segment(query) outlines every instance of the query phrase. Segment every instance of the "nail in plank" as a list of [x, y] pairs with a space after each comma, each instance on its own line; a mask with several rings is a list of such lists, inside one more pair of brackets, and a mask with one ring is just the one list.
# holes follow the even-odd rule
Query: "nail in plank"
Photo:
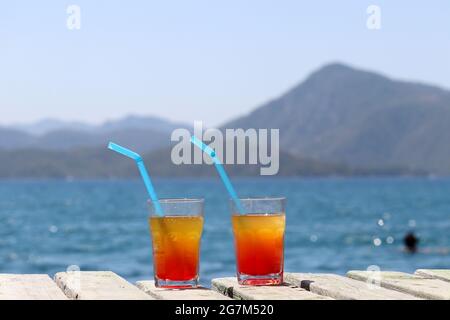
[[55, 274], [55, 280], [57, 284], [69, 298], [80, 300], [153, 300], [153, 298], [146, 294], [135, 286], [113, 272], [107, 271], [70, 271]]
[[353, 271], [348, 271], [347, 276], [354, 279], [362, 281], [374, 281], [379, 283], [382, 287], [410, 294], [420, 298], [429, 299], [435, 299], [446, 300], [450, 299], [450, 283], [436, 279], [399, 272], [393, 272]]
[[0, 300], [63, 300], [67, 299], [63, 292], [58, 287], [52, 279], [48, 275], [40, 274], [0, 274]]
[[301, 288], [296, 287], [285, 284], [280, 286], [247, 286], [239, 285], [235, 277], [230, 277], [228, 278], [220, 278], [212, 280], [212, 288], [221, 293], [234, 299], [241, 300], [319, 300], [327, 300], [332, 298], [317, 295]]
[[213, 290], [202, 287], [195, 288], [189, 289], [177, 289], [157, 288], [154, 283], [154, 281], [138, 281], [136, 284], [137, 287], [156, 299], [169, 300], [229, 300], [229, 298]]
[[338, 275], [330, 274], [291, 273], [285, 273], [285, 281], [291, 284], [305, 289], [316, 294], [330, 297], [334, 299], [345, 300], [413, 300], [418, 298], [411, 295], [369, 284]]

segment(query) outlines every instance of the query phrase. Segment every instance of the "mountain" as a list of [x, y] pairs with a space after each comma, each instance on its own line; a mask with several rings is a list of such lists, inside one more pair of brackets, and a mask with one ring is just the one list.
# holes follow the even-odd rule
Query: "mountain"
[[129, 116], [124, 118], [113, 121], [109, 121], [97, 126], [86, 124], [79, 122], [67, 122], [51, 119], [47, 119], [28, 125], [19, 125], [14, 127], [4, 128], [0, 128], [0, 149], [14, 150], [28, 148], [33, 148], [47, 150], [66, 150], [75, 148], [105, 146], [108, 142], [112, 140], [118, 143], [126, 145], [140, 152], [148, 152], [148, 151], [166, 147], [170, 145], [170, 133], [177, 128], [189, 128], [189, 126], [181, 123], [176, 123], [155, 117], [147, 117]]
[[450, 138], [450, 92], [434, 86], [417, 83], [394, 80], [376, 73], [360, 70], [341, 64], [330, 64], [311, 74], [306, 80], [279, 97], [259, 107], [249, 114], [225, 124], [223, 128], [280, 128], [280, 147], [301, 156], [306, 156], [323, 162], [342, 163], [354, 167], [364, 167], [381, 168], [401, 166], [414, 170], [423, 170], [439, 174], [450, 174], [450, 149], [448, 145]]
[[[102, 178], [119, 178], [138, 177], [139, 173], [134, 162], [105, 148], [82, 148], [77, 149], [58, 151], [35, 149], [26, 149], [5, 151], [0, 150], [0, 179], [33, 178], [77, 178], [81, 179]], [[329, 164], [305, 158], [298, 158], [288, 154], [280, 153], [280, 169], [279, 176], [324, 176], [337, 175], [342, 176], [393, 175], [415, 175], [423, 173], [407, 171], [401, 168], [389, 168], [381, 170], [372, 168], [354, 169], [343, 165]], [[152, 176], [165, 177], [202, 177], [215, 177], [217, 173], [213, 165], [174, 165], [171, 161], [171, 148], [164, 148], [144, 155], [145, 162], [150, 166]], [[232, 176], [259, 176], [259, 165], [225, 165], [227, 172]]]
[[160, 148], [165, 147], [170, 145], [170, 134], [152, 130], [138, 129], [122, 129], [113, 131], [96, 133], [92, 132], [83, 132], [63, 130], [51, 132], [36, 138], [33, 144], [35, 148], [51, 150], [67, 150], [86, 147], [106, 146], [110, 140], [117, 143], [125, 145], [139, 152], [146, 152]]
[[[307, 79], [279, 97], [257, 108], [249, 114], [225, 124], [222, 128], [280, 128], [280, 175], [306, 175], [429, 174], [450, 175], [450, 92], [434, 86], [391, 79], [383, 75], [336, 63], [327, 65], [311, 74]], [[113, 175], [128, 176], [137, 174], [132, 166], [124, 167], [117, 162], [110, 162], [104, 146], [111, 140], [128, 146], [147, 156], [159, 175], [203, 175], [206, 169], [196, 166], [172, 166], [169, 155], [171, 130], [188, 126], [153, 117], [130, 116], [95, 126], [75, 122], [66, 123], [48, 119], [22, 130], [15, 128], [0, 128], [0, 177], [25, 176], [58, 176], [97, 177]], [[237, 175], [258, 174], [258, 166], [229, 166], [228, 170]]]
[[188, 126], [183, 123], [172, 122], [162, 118], [153, 116], [145, 116], [130, 115], [116, 120], [110, 120], [98, 125], [95, 125], [81, 122], [71, 121], [66, 121], [50, 118], [43, 119], [33, 123], [11, 125], [9, 129], [22, 131], [31, 135], [43, 135], [54, 131], [89, 132], [107, 132], [128, 129], [150, 129], [161, 132], [172, 132], [174, 129], [182, 127], [184, 128]]
[[184, 123], [178, 123], [169, 121], [158, 117], [146, 116], [147, 117], [131, 115], [124, 118], [118, 120], [112, 121], [108, 121], [98, 127], [98, 131], [107, 132], [126, 129], [132, 128], [135, 129], [148, 129], [150, 128], [155, 131], [166, 133], [170, 133], [174, 130], [178, 128], [189, 128], [190, 126]]
[[94, 126], [80, 122], [68, 122], [50, 118], [46, 118], [48, 119], [43, 119], [33, 123], [27, 124], [19, 124], [11, 126], [10, 128], [22, 131], [31, 135], [42, 135], [49, 132], [61, 130], [86, 131], [92, 130]]
[[34, 138], [28, 134], [19, 130], [6, 128], [0, 128], [0, 148], [7, 149], [11, 149], [17, 147], [15, 146], [28, 147], [33, 144]]

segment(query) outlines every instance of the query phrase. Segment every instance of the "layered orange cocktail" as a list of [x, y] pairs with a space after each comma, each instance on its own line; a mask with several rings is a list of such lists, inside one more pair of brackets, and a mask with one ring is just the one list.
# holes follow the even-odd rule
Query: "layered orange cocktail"
[[149, 219], [149, 224], [152, 237], [155, 285], [159, 287], [184, 288], [195, 287], [198, 283], [200, 244], [203, 227], [203, 216], [199, 214], [189, 215], [168, 215], [162, 216], [151, 216]]
[[232, 216], [232, 224], [234, 237], [236, 256], [237, 276], [240, 284], [249, 285], [275, 285], [283, 283], [284, 253], [285, 212], [270, 212], [260, 213], [254, 209], [257, 213], [246, 213], [242, 214], [234, 213]]

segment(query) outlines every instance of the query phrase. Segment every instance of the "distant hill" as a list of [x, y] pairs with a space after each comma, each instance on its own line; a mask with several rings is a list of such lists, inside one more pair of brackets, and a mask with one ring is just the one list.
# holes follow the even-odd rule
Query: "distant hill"
[[0, 149], [13, 149], [17, 147], [24, 148], [30, 147], [34, 143], [34, 138], [30, 135], [26, 133], [16, 129], [2, 128], [0, 126]]
[[108, 121], [103, 124], [96, 129], [102, 132], [107, 132], [121, 130], [131, 128], [144, 130], [151, 129], [154, 131], [165, 133], [171, 133], [174, 129], [181, 128], [190, 128], [191, 124], [181, 123], [172, 122], [162, 118], [157, 117], [141, 116], [130, 115], [124, 118], [118, 120], [112, 121]]
[[88, 132], [107, 132], [128, 129], [149, 129], [161, 132], [172, 132], [174, 129], [187, 126], [186, 124], [173, 122], [167, 120], [159, 117], [151, 116], [144, 116], [130, 115], [119, 119], [107, 121], [99, 125], [94, 125], [81, 122], [70, 121], [66, 121], [50, 118], [43, 119], [33, 123], [25, 124], [20, 124], [9, 126], [8, 129], [21, 131], [33, 135], [43, 135], [55, 131]]
[[57, 119], [47, 118], [48, 119], [43, 119], [33, 123], [25, 124], [18, 124], [9, 127], [13, 129], [22, 131], [31, 135], [42, 135], [54, 131], [63, 130], [84, 131], [88, 131], [93, 129], [94, 127], [88, 124], [80, 122], [70, 122], [58, 120]]
[[106, 122], [98, 126], [94, 126], [77, 122], [66, 122], [49, 119], [43, 120], [33, 124], [27, 125], [20, 125], [10, 128], [0, 128], [0, 149], [15, 150], [27, 148], [31, 148], [47, 150], [66, 150], [85, 147], [97, 147], [104, 146], [111, 140], [128, 146], [135, 149], [140, 152], [146, 152], [157, 149], [166, 147], [170, 145], [170, 134], [174, 128], [189, 128], [189, 125], [179, 123], [175, 123], [155, 117], [147, 117], [129, 116], [122, 119]]
[[[450, 91], [424, 84], [394, 80], [376, 73], [360, 70], [341, 64], [330, 64], [314, 72], [307, 79], [279, 97], [257, 108], [249, 114], [224, 124], [221, 128], [279, 128], [281, 148], [279, 175], [320, 175], [431, 174], [450, 175]], [[145, 154], [156, 174], [166, 176], [202, 175], [211, 167], [199, 166], [174, 166], [169, 159], [170, 132], [177, 127], [190, 128], [190, 125], [169, 122], [161, 118], [131, 116], [95, 126], [76, 122], [64, 122], [48, 119], [31, 125], [0, 128], [0, 177], [26, 177], [65, 176], [88, 177], [129, 176], [137, 174], [132, 164], [119, 162], [105, 148], [108, 141], [112, 140]], [[257, 166], [229, 166], [230, 173], [238, 175], [256, 175], [260, 172]]]
[[281, 148], [305, 156], [325, 162], [344, 163], [352, 167], [367, 167], [382, 168], [399, 166], [417, 170], [424, 170], [440, 174], [450, 174], [450, 92], [437, 87], [416, 83], [393, 80], [375, 73], [359, 70], [340, 64], [330, 64], [313, 73], [310, 77], [281, 96], [257, 108], [249, 114], [223, 125], [227, 128], [280, 128]]
[[[139, 174], [135, 164], [131, 161], [105, 148], [83, 148], [63, 151], [58, 151], [31, 149], [0, 151], [0, 179], [33, 178], [77, 178], [81, 179], [92, 178], [117, 178], [138, 177]], [[322, 163], [318, 161], [305, 158], [298, 158], [283, 152], [280, 156], [280, 167], [279, 176], [325, 176], [336, 175], [340, 176], [393, 175], [412, 175], [423, 174], [423, 172], [413, 172], [398, 168], [388, 168], [381, 170], [373, 168], [354, 169], [344, 165]], [[152, 176], [167, 177], [204, 176], [213, 177], [217, 175], [214, 166], [206, 165], [173, 165], [170, 158], [171, 148], [165, 148], [144, 155], [144, 159], [150, 170]], [[232, 176], [259, 176], [259, 165], [226, 165], [227, 172]]]

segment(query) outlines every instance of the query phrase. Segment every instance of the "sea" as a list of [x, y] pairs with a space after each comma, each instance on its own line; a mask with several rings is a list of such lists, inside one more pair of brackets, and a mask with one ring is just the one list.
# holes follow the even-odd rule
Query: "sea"
[[[253, 178], [234, 178], [233, 182], [239, 196], [282, 196], [287, 197], [285, 247], [285, 271], [293, 272], [335, 273], [344, 275], [348, 270], [391, 270], [411, 272], [419, 268], [450, 268], [450, 178]], [[148, 225], [147, 195], [142, 181], [137, 180], [94, 180], [90, 181], [60, 180], [40, 180], [0, 181], [0, 273], [44, 273], [52, 276], [57, 272], [68, 270], [111, 270], [132, 282], [153, 279], [151, 240]], [[235, 261], [229, 201], [226, 191], [217, 177], [180, 179], [155, 179], [154, 184], [160, 197], [200, 197], [205, 199], [205, 221], [201, 247], [200, 278], [203, 285], [208, 286], [212, 278], [235, 275]], [[419, 250], [415, 255], [403, 251], [403, 237], [412, 230], [419, 239]]]

